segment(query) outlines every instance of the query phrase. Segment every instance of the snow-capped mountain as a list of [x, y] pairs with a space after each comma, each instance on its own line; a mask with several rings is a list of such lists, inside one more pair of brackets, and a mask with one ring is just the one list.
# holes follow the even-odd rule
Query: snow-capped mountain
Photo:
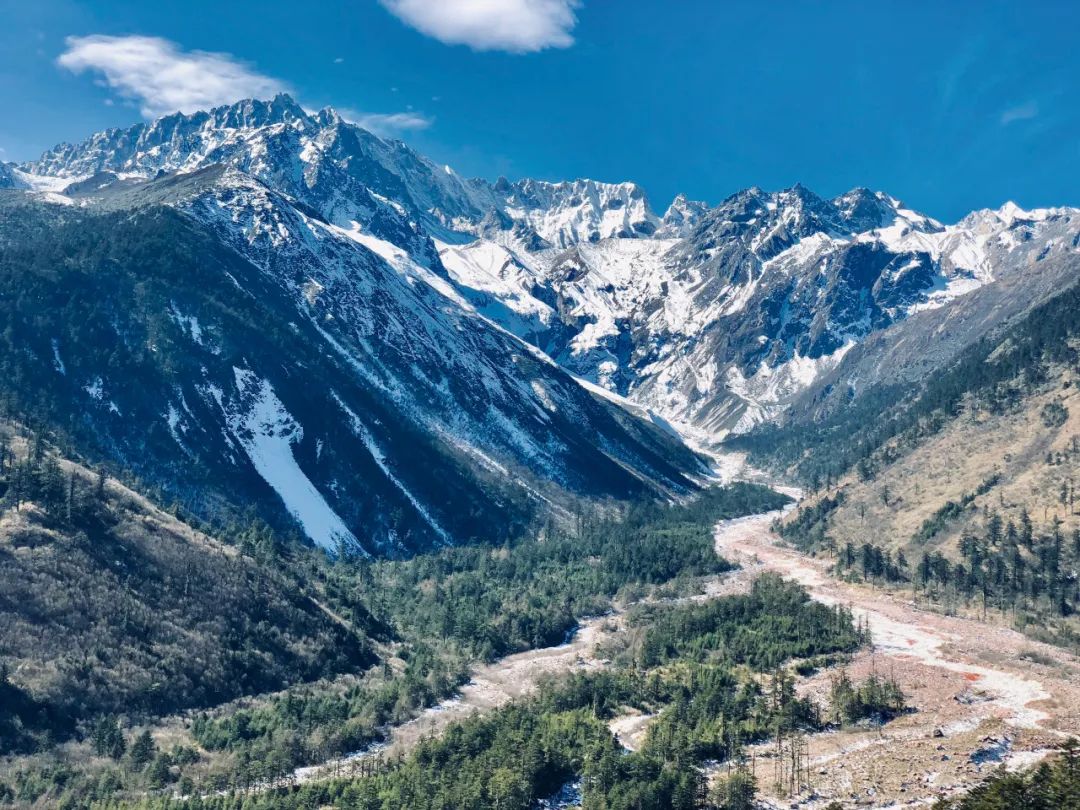
[[792, 401], [834, 372], [854, 346], [916, 314], [935, 310], [1047, 257], [1076, 253], [1080, 219], [1070, 209], [1024, 212], [1010, 205], [996, 212], [976, 212], [955, 225], [944, 225], [879, 192], [857, 189], [828, 200], [799, 185], [777, 193], [747, 188], [713, 207], [680, 196], [658, 217], [641, 188], [631, 183], [472, 180], [421, 156], [399, 141], [381, 139], [346, 121], [330, 108], [311, 115], [285, 95], [100, 133], [77, 146], [61, 145], [15, 173], [20, 182], [56, 192], [59, 181], [79, 181], [81, 199], [92, 199], [97, 188], [224, 164], [280, 192], [421, 280], [457, 297], [483, 317], [531, 343], [578, 377], [643, 406], [707, 442], [780, 416]]
[[0, 162], [0, 189], [6, 189], [17, 188], [19, 185], [14, 173], [14, 168], [5, 163]]
[[684, 194], [679, 194], [674, 199], [661, 219], [661, 226], [656, 235], [662, 238], [677, 238], [687, 236], [708, 212], [709, 207], [705, 202], [689, 200]]
[[[0, 258], [24, 270], [20, 298], [53, 297], [60, 303], [24, 322], [26, 313], [8, 312], [22, 331], [2, 361], [21, 382], [15, 397], [71, 432], [67, 438], [89, 455], [108, 458], [202, 515], [241, 514], [249, 503], [266, 519], [293, 523], [319, 545], [393, 555], [470, 538], [511, 538], [536, 519], [565, 517], [581, 500], [634, 498], [650, 492], [671, 496], [690, 492], [706, 467], [669, 430], [582, 386], [536, 349], [480, 315], [447, 280], [429, 239], [404, 206], [364, 187], [358, 201], [345, 168], [329, 163], [300, 179], [286, 171], [307, 147], [288, 132], [314, 125], [278, 100], [271, 118], [250, 114], [253, 104], [186, 119], [164, 136], [162, 121], [133, 133], [106, 133], [79, 147], [61, 147], [45, 162], [19, 168], [14, 176], [32, 191], [0, 196]], [[228, 160], [195, 160], [180, 142], [209, 144]], [[276, 150], [262, 152], [249, 129], [261, 131]], [[343, 187], [319, 185], [335, 171]]]
[[[529, 180], [512, 183], [501, 177], [490, 189], [482, 203], [503, 217], [498, 230], [508, 230], [504, 225], [535, 234], [540, 241], [533, 241], [532, 245], [565, 248], [584, 242], [596, 242], [602, 239], [646, 237], [653, 235], [660, 225], [660, 220], [653, 212], [643, 190], [634, 183], [609, 184], [586, 180], [557, 183]], [[496, 236], [489, 223], [478, 231], [480, 236]], [[474, 230], [468, 221], [456, 223], [468, 231]]]
[[[641, 189], [632, 183], [610, 184], [584, 180], [566, 183], [467, 180], [421, 156], [399, 141], [382, 139], [349, 122], [330, 107], [310, 115], [286, 94], [269, 101], [252, 100], [189, 115], [175, 114], [144, 124], [98, 133], [79, 145], [61, 144], [23, 168], [30, 177], [85, 179], [108, 171], [120, 178], [150, 179], [161, 173], [190, 172], [219, 162], [236, 168], [314, 207], [329, 221], [346, 226], [355, 221], [398, 244], [421, 226], [433, 234], [508, 236], [533, 248], [568, 245], [605, 238], [652, 235], [660, 224]], [[413, 243], [405, 247], [414, 253], [424, 248]]]
[[[938, 308], [1041, 257], [1075, 251], [1080, 218], [1070, 210], [1023, 212], [1010, 205], [997, 212], [976, 212], [954, 226], [944, 226], [884, 194], [857, 189], [827, 201], [798, 186], [775, 194], [748, 188], [709, 210], [695, 209], [680, 233], [665, 222], [652, 239], [611, 239], [561, 250], [479, 240], [465, 246], [440, 244], [440, 256], [452, 279], [484, 313], [540, 346], [571, 371], [648, 407], [706, 441], [778, 416], [793, 399], [837, 366], [849, 350], [865, 338], [920, 311]], [[685, 210], [687, 203], [678, 199], [671, 207]]]

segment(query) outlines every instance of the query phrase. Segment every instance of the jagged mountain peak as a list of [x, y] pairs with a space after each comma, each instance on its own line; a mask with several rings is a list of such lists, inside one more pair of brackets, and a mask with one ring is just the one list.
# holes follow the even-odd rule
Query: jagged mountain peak
[[740, 233], [743, 239], [755, 242], [755, 254], [767, 258], [762, 252], [789, 247], [800, 239], [819, 233], [834, 238], [850, 238], [858, 234], [889, 227], [902, 220], [906, 228], [928, 233], [939, 231], [944, 227], [932, 218], [906, 208], [902, 202], [883, 192], [858, 187], [830, 199], [823, 197], [800, 183], [775, 192], [769, 192], [755, 186], [735, 192], [701, 217], [714, 232], [718, 230], [729, 237]]
[[864, 187], [857, 187], [830, 200], [830, 204], [847, 220], [854, 223], [859, 231], [886, 226], [895, 219], [896, 212], [902, 205], [896, 200], [881, 192], [876, 192]]
[[707, 203], [700, 201], [691, 201], [686, 194], [679, 192], [673, 199], [669, 207], [669, 211], [671, 207], [680, 208], [684, 208], [690, 206], [703, 206], [707, 207]]
[[247, 99], [212, 109], [207, 115], [216, 125], [227, 128], [256, 128], [278, 124], [286, 124], [298, 121], [308, 123], [313, 119], [288, 93], [280, 93], [270, 100]]
[[813, 204], [819, 204], [824, 200], [812, 190], [800, 181], [796, 181], [793, 185], [782, 190], [776, 193], [780, 199], [789, 200], [798, 200], [807, 202]]
[[311, 115], [321, 126], [325, 127], [336, 126], [347, 122], [334, 107], [330, 106], [326, 106]]
[[701, 201], [691, 200], [684, 194], [680, 193], [674, 198], [661, 219], [662, 226], [658, 236], [673, 237], [684, 237], [698, 224], [709, 209], [708, 204]]
[[572, 180], [551, 181], [531, 178], [523, 178], [511, 184], [511, 192], [526, 196], [535, 196], [545, 194], [593, 194], [609, 197], [618, 196], [641, 201], [648, 205], [647, 195], [640, 185], [632, 181], [610, 182], [599, 181], [589, 178], [579, 178]]
[[593, 242], [612, 237], [651, 237], [660, 226], [660, 220], [653, 210], [643, 187], [633, 182], [608, 183], [589, 179], [555, 182], [527, 178], [510, 183], [501, 178], [490, 188], [491, 202], [513, 222], [526, 224], [549, 245], [564, 248], [582, 242]]
[[249, 99], [192, 114], [177, 113], [124, 129], [111, 129], [96, 134], [79, 144], [61, 144], [20, 168], [31, 175], [83, 180], [106, 171], [125, 177], [153, 178], [160, 172], [189, 172], [214, 163], [227, 163], [270, 183], [287, 186], [286, 191], [343, 224], [372, 212], [372, 196], [394, 206], [402, 217], [425, 225], [433, 234], [455, 241], [453, 234], [490, 235], [494, 223], [522, 248], [566, 247], [574, 243], [620, 236], [652, 236], [661, 224], [641, 186], [631, 182], [607, 183], [589, 179], [555, 182], [527, 178], [512, 182], [502, 178], [493, 184], [480, 180], [467, 180], [419, 154], [401, 140], [384, 139], [348, 121], [330, 107], [309, 114], [289, 95], [281, 94], [270, 100]]
[[1062, 207], [1024, 209], [1011, 200], [996, 209], [981, 209], [971, 212], [957, 226], [966, 227], [985, 231], [992, 230], [1007, 229], [1028, 224], [1040, 223], [1065, 218], [1077, 216], [1077, 209]]
[[1009, 266], [1076, 249], [1066, 209], [1024, 211], [1014, 204], [976, 213], [948, 228], [888, 194], [861, 186], [828, 198], [799, 183], [771, 192], [754, 185], [736, 192], [713, 207], [679, 194], [659, 217], [641, 186], [632, 182], [466, 179], [396, 140], [386, 140], [345, 120], [331, 108], [306, 113], [293, 99], [281, 96], [99, 133], [77, 147], [61, 147], [25, 169], [57, 181], [48, 191], [59, 191], [88, 176], [78, 194], [98, 195], [104, 177], [116, 184], [223, 163], [316, 212], [322, 220], [390, 253], [397, 251], [448, 282], [482, 314], [539, 347], [577, 374], [650, 405], [674, 420], [716, 431], [745, 426], [781, 410], [786, 393], [804, 387], [867, 335], [921, 310], [940, 307], [995, 279]]

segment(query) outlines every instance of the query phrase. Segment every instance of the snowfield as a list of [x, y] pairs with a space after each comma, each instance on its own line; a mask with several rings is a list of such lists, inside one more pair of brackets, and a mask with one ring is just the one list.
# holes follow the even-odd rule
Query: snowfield
[[330, 551], [336, 551], [342, 543], [361, 552], [363, 547], [299, 466], [291, 448], [303, 438], [303, 428], [287, 411], [268, 382], [259, 378], [250, 370], [234, 368], [237, 388], [242, 398], [241, 403], [226, 410], [226, 417], [230, 429], [260, 475], [279, 496], [310, 538], [318, 545]]

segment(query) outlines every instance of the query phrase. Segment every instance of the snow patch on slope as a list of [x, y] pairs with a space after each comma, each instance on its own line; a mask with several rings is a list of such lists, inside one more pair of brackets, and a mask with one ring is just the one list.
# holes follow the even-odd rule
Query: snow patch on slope
[[180, 311], [175, 302], [170, 302], [169, 314], [172, 320], [198, 345], [203, 345], [203, 329], [197, 317], [193, 315], [186, 315]]
[[[473, 303], [480, 312], [502, 323], [516, 333], [532, 330], [537, 325], [547, 326], [556, 315], [551, 307], [534, 297], [530, 292], [537, 278], [509, 249], [493, 242], [479, 240], [467, 245], [457, 245], [436, 241], [441, 261], [455, 284], [467, 295], [470, 290], [493, 299], [486, 307], [482, 301], [474, 299]], [[493, 311], [499, 304], [517, 317], [513, 323], [507, 323], [506, 313]]]
[[349, 419], [350, 425], [353, 431], [361, 440], [377, 465], [387, 478], [400, 490], [417, 512], [436, 533], [445, 544], [452, 545], [452, 539], [435, 518], [407, 487], [390, 469], [385, 454], [378, 445], [370, 432], [356, 413], [350, 409], [335, 392], [334, 397], [338, 404]]
[[51, 341], [51, 345], [53, 353], [54, 367], [62, 376], [66, 376], [66, 368], [60, 353], [59, 341], [54, 337]]
[[836, 367], [855, 343], [853, 339], [831, 354], [817, 358], [795, 355], [788, 361], [773, 367], [764, 361], [749, 378], [744, 376], [740, 369], [734, 366], [727, 370], [724, 380], [727, 389], [746, 403], [746, 409], [732, 430], [733, 434], [745, 432], [776, 415], [785, 400], [806, 389], [823, 374]]
[[261, 379], [252, 371], [233, 367], [236, 385], [245, 406], [242, 410], [226, 410], [227, 423], [258, 473], [281, 498], [289, 512], [296, 518], [313, 542], [325, 549], [333, 551], [343, 542], [355, 549], [363, 550], [360, 543], [299, 466], [293, 454], [292, 446], [303, 438], [303, 428], [288, 412], [268, 381]]

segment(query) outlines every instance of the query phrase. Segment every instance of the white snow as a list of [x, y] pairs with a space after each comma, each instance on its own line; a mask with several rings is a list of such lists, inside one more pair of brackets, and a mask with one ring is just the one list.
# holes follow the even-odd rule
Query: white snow
[[660, 220], [650, 208], [643, 192], [633, 183], [605, 183], [589, 180], [554, 183], [526, 179], [513, 188], [509, 197], [504, 199], [494, 195], [492, 202], [513, 220], [526, 224], [551, 245], [560, 248], [589, 242], [593, 238], [605, 239], [633, 234], [635, 225], [644, 225], [654, 230], [660, 227]]
[[54, 338], [51, 342], [55, 369], [62, 375], [66, 375], [66, 369], [60, 354], [59, 345], [59, 341]]
[[531, 380], [531, 388], [547, 410], [554, 412], [558, 410], [557, 406], [540, 380]]
[[763, 270], [777, 269], [786, 272], [791, 272], [825, 254], [849, 243], [849, 240], [823, 233], [815, 233], [800, 240], [790, 247], [774, 256], [763, 264]]
[[[18, 183], [31, 191], [45, 193], [52, 193], [57, 195], [70, 185], [88, 179], [89, 175], [71, 176], [67, 177], [36, 174], [29, 173], [13, 168], [11, 173]], [[63, 199], [70, 201], [67, 197]]]
[[532, 296], [529, 290], [536, 281], [535, 275], [506, 247], [484, 240], [478, 240], [466, 245], [457, 245], [436, 241], [441, 261], [455, 283], [462, 287], [488, 294], [512, 312], [540, 325], [547, 325], [555, 315], [551, 307]]
[[203, 345], [203, 329], [196, 316], [183, 314], [174, 302], [170, 302], [170, 316], [193, 341], [199, 345]]
[[324, 549], [335, 551], [341, 542], [362, 551], [363, 547], [299, 466], [293, 453], [292, 446], [302, 440], [304, 430], [285, 408], [268, 381], [260, 378], [252, 371], [233, 367], [236, 385], [241, 397], [241, 404], [226, 411], [228, 425], [258, 473], [281, 498], [289, 512], [295, 517], [311, 540]]
[[837, 366], [846, 354], [856, 344], [852, 339], [832, 353], [815, 359], [796, 354], [789, 360], [774, 367], [763, 361], [749, 378], [745, 377], [737, 367], [731, 366], [725, 375], [724, 382], [727, 389], [745, 402], [746, 410], [733, 429], [735, 433], [744, 432], [775, 415], [786, 399], [807, 388], [823, 374]]
[[180, 412], [172, 402], [170, 402], [165, 416], [170, 433], [179, 446], [185, 447], [182, 438], [182, 434], [187, 432], [187, 427]]
[[362, 441], [375, 462], [382, 472], [407, 499], [417, 512], [436, 533], [444, 543], [448, 545], [452, 544], [452, 539], [428, 510], [393, 472], [390, 468], [384, 453], [358, 415], [348, 407], [338, 394], [334, 393], [334, 398], [347, 416], [354, 432]]
[[[936, 221], [902, 208], [893, 224], [887, 227], [856, 235], [855, 241], [878, 241], [894, 253], [919, 252], [927, 254], [939, 267], [939, 280], [925, 300], [914, 305], [908, 313], [938, 308], [995, 280], [997, 270], [1009, 263], [1008, 255], [1022, 246], [1026, 240], [1018, 238], [1016, 228], [1032, 227], [1035, 234], [1044, 233], [1053, 218], [1067, 215], [1066, 209], [1038, 209], [1026, 211], [1008, 201], [1001, 209], [976, 211], [954, 225], [943, 226]], [[1038, 245], [1044, 240], [1032, 240]]]
[[427, 268], [419, 264], [403, 249], [392, 243], [364, 231], [362, 224], [353, 221], [350, 229], [329, 226], [335, 231], [363, 246], [383, 259], [412, 283], [419, 281], [426, 284], [467, 310], [472, 310], [472, 306], [463, 298], [453, 286]]

